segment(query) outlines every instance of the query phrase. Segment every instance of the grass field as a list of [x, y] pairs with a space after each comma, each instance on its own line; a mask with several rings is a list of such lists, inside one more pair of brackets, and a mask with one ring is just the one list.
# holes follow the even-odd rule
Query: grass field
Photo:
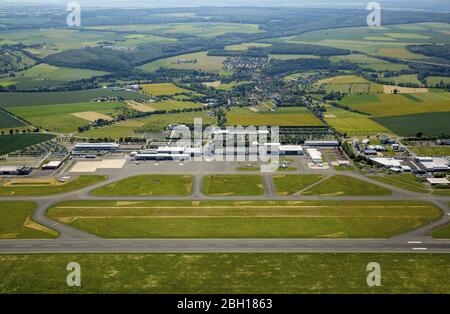
[[270, 47], [273, 45], [265, 43], [249, 42], [251, 43], [245, 43], [234, 45], [226, 46], [224, 50], [245, 51], [252, 47]]
[[216, 196], [253, 196], [264, 195], [265, 191], [264, 188], [264, 184], [261, 176], [257, 175], [209, 175], [204, 178], [203, 185], [203, 192], [205, 195]]
[[410, 68], [406, 65], [402, 64], [398, 64], [375, 58], [367, 56], [363, 54], [353, 54], [349, 55], [339, 56], [334, 56], [329, 58], [335, 62], [343, 60], [351, 62], [357, 65], [363, 69], [368, 69], [376, 71], [396, 71], [407, 70]]
[[415, 136], [420, 132], [427, 136], [438, 136], [442, 134], [450, 134], [450, 124], [447, 122], [450, 121], [450, 111], [448, 112], [439, 112], [408, 115], [388, 117], [373, 118], [373, 120], [389, 129], [396, 134], [403, 136]]
[[100, 76], [108, 74], [107, 72], [89, 70], [85, 69], [81, 69], [58, 67], [54, 66], [43, 63], [21, 72], [16, 73], [16, 78], [30, 78], [38, 80], [46, 80], [69, 81], [75, 81], [90, 78], [94, 76]]
[[[59, 294], [90, 293], [199, 294], [274, 294], [333, 293], [356, 294], [419, 294], [450, 293], [450, 254], [380, 254], [352, 253], [340, 254], [332, 253], [316, 254], [294, 253], [272, 254], [268, 253], [250, 254], [223, 254], [52, 254], [0, 255], [0, 293], [4, 294], [17, 293], [55, 293]], [[69, 288], [66, 283], [67, 272], [66, 267], [72, 261], [78, 262], [82, 268], [82, 287]], [[382, 267], [382, 286], [371, 288], [367, 286], [367, 265], [375, 260]]]
[[426, 80], [427, 84], [427, 85], [432, 86], [432, 87], [443, 83], [444, 84], [450, 84], [450, 77], [446, 77], [430, 76], [429, 78], [428, 76]]
[[0, 110], [0, 129], [13, 128], [24, 126], [25, 124], [21, 121], [3, 111]]
[[[440, 209], [429, 203], [414, 201], [374, 201], [369, 203], [362, 201], [242, 201], [71, 201], [57, 204], [49, 209], [48, 214], [51, 218], [105, 238], [388, 238], [403, 233], [440, 218], [442, 214]], [[247, 180], [249, 176], [241, 175]]]
[[450, 147], [448, 146], [430, 146], [426, 147], [410, 146], [411, 147], [407, 147], [416, 154], [420, 156], [450, 156]]
[[305, 174], [303, 175], [277, 175], [273, 176], [273, 180], [277, 193], [284, 196], [288, 195], [292, 195], [316, 183], [325, 178], [324, 176], [320, 175], [313, 175]]
[[144, 92], [145, 93], [151, 96], [171, 96], [176, 94], [187, 93], [191, 93], [193, 92], [183, 88], [181, 88], [172, 83], [159, 83], [155, 84], [145, 84], [141, 85], [142, 88]]
[[191, 194], [193, 185], [194, 178], [192, 176], [158, 175], [142, 175], [118, 181], [103, 187], [97, 189], [92, 192], [93, 195], [98, 196], [175, 196], [186, 196]]
[[94, 90], [71, 91], [59, 92], [48, 92], [26, 93], [0, 93], [0, 107], [8, 108], [15, 107], [35, 106], [46, 105], [54, 105], [89, 102], [94, 99], [102, 97], [121, 97], [127, 100], [143, 99], [143, 95], [135, 92], [121, 91], [113, 91], [106, 89], [96, 89]]
[[20, 201], [10, 202], [0, 201], [0, 240], [5, 239], [46, 239], [55, 238], [58, 236], [58, 232], [43, 226], [37, 223], [32, 220], [32, 215], [37, 206], [35, 202], [28, 202]]
[[417, 74], [406, 74], [408, 75], [403, 75], [386, 78], [385, 80], [396, 85], [401, 84], [415, 84], [419, 86], [423, 86], [423, 83], [418, 80]]
[[122, 107], [126, 107], [126, 105], [120, 102], [84, 102], [82, 103], [75, 103], [55, 105], [30, 106], [9, 108], [10, 111], [16, 115], [25, 119], [35, 126], [54, 132], [63, 133], [67, 133], [76, 132], [80, 126], [88, 124], [91, 120], [81, 118], [79, 115], [77, 117], [76, 113], [95, 112], [105, 115], [112, 115], [116, 113], [115, 108]]
[[55, 137], [54, 135], [46, 134], [17, 134], [11, 135], [6, 135], [0, 136], [0, 155], [7, 154], [19, 150], [21, 150], [39, 143], [47, 141]]
[[317, 196], [376, 196], [389, 195], [393, 193], [389, 190], [384, 188], [361, 180], [346, 176], [342, 175], [336, 175], [326, 180], [319, 184], [308, 189], [302, 193], [302, 195]]
[[370, 178], [380, 182], [388, 184], [397, 187], [408, 190], [421, 193], [428, 193], [432, 191], [419, 182], [414, 175], [410, 174], [399, 174], [401, 175], [378, 176], [371, 176]]
[[239, 125], [244, 126], [321, 126], [324, 124], [312, 114], [307, 108], [301, 107], [294, 107], [292, 108], [281, 108], [275, 112], [260, 112], [256, 113], [247, 108], [232, 108], [227, 114], [228, 125], [235, 126]]
[[139, 67], [146, 71], [151, 72], [158, 70], [160, 68], [168, 68], [179, 69], [196, 70], [200, 71], [218, 73], [227, 74], [223, 69], [224, 61], [228, 58], [217, 56], [208, 56], [206, 52], [198, 52], [164, 59], [155, 61], [144, 65]]
[[57, 194], [66, 193], [82, 189], [91, 185], [99, 183], [107, 179], [103, 176], [91, 175], [89, 176], [81, 176], [73, 180], [66, 183], [61, 184], [49, 185], [25, 185], [7, 186], [6, 187], [4, 183], [0, 188], [0, 196], [31, 196], [50, 195]]
[[339, 108], [327, 105], [326, 108], [327, 110], [324, 114], [324, 119], [328, 124], [339, 132], [343, 133], [352, 134], [362, 134], [385, 133], [390, 133], [390, 131], [386, 128], [372, 120], [368, 116], [361, 114], [349, 111]]
[[432, 236], [437, 239], [450, 239], [450, 224], [448, 224], [432, 232]]

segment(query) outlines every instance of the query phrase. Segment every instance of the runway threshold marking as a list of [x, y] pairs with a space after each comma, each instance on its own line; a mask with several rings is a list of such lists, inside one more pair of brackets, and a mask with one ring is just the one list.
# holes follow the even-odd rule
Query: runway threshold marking
[[422, 241], [408, 241], [408, 244], [422, 244]]
[[428, 249], [426, 248], [413, 248], [413, 250], [417, 250], [417, 251], [421, 250], [424, 251]]

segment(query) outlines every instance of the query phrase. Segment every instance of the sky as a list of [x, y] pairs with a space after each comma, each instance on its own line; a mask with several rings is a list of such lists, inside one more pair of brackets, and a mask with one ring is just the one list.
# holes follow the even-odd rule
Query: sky
[[[189, 7], [196, 6], [282, 6], [320, 8], [359, 8], [364, 9], [371, 0], [94, 0], [74, 0], [84, 6], [99, 7], [112, 7], [135, 8], [143, 7], [152, 8], [177, 7], [185, 6]], [[382, 7], [394, 9], [421, 9], [441, 11], [445, 11], [450, 10], [450, 0], [378, 0]], [[36, 5], [42, 4], [53, 5], [65, 5], [73, 0], [1, 0], [0, 5], [23, 5], [27, 4]]]

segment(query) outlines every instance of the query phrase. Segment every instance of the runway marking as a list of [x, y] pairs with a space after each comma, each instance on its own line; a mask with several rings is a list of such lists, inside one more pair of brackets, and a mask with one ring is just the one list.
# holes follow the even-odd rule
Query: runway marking
[[408, 244], [422, 244], [422, 241], [408, 241]]
[[428, 249], [426, 248], [413, 248], [413, 250], [420, 250], [424, 251]]

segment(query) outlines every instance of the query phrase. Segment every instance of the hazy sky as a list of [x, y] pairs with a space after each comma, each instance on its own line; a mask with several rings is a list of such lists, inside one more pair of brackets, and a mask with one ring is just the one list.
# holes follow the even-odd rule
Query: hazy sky
[[[237, 5], [250, 6], [285, 6], [308, 7], [364, 8], [373, 0], [94, 0], [74, 0], [83, 6], [102, 7], [127, 7], [131, 8], [142, 7], [156, 7], [203, 6], [233, 6]], [[450, 9], [450, 0], [378, 0], [379, 3], [387, 8], [404, 9], [422, 9], [442, 11]], [[0, 0], [0, 6], [5, 5], [31, 4], [35, 5], [39, 4], [64, 5], [73, 0]]]

